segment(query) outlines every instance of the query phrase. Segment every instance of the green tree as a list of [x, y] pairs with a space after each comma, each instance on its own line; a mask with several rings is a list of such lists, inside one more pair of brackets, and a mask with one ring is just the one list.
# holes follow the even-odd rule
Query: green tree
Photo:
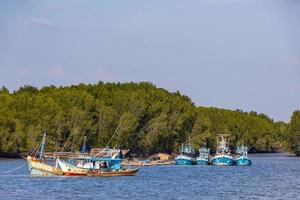
[[294, 112], [291, 118], [289, 129], [290, 135], [289, 139], [290, 147], [293, 152], [295, 152], [296, 155], [300, 155], [300, 111], [298, 110]]

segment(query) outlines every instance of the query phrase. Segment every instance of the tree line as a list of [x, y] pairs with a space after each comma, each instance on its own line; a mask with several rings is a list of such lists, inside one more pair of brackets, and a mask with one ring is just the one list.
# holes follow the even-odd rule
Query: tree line
[[100, 81], [96, 84], [81, 84], [64, 87], [47, 86], [40, 89], [29, 85], [24, 86], [13, 92], [4, 87], [0, 91], [0, 152], [30, 152], [40, 141], [42, 136], [41, 132], [45, 129], [47, 133], [47, 151], [78, 151], [86, 135], [89, 147], [102, 147], [107, 145], [111, 147], [126, 148], [139, 155], [148, 155], [158, 152], [165, 152], [172, 153], [177, 151], [181, 144], [187, 141], [190, 136], [195, 149], [206, 143], [211, 149], [215, 149], [216, 141], [216, 135], [220, 133], [230, 133], [230, 145], [233, 149], [236, 145], [243, 144], [248, 145], [252, 152], [270, 152], [279, 148], [292, 151], [299, 155], [300, 149], [300, 111], [294, 111], [290, 123], [276, 122], [264, 114], [259, 114], [255, 112], [244, 112], [240, 110], [230, 110], [197, 106], [192, 102], [190, 98], [177, 92], [171, 93], [148, 82], [134, 83], [104, 83]]

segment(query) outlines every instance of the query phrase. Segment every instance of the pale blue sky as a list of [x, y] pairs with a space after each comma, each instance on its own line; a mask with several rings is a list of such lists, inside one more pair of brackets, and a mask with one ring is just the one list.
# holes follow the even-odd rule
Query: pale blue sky
[[300, 0], [151, 0], [147, 1], [129, 0], [110, 1], [92, 0], [79, 1], [73, 0], [0, 0], [0, 84], [14, 90], [25, 84], [29, 84], [40, 87], [46, 85], [67, 85], [81, 83], [96, 83], [100, 80], [109, 82], [148, 81], [171, 91], [178, 90], [189, 97], [198, 105], [219, 107], [233, 109], [253, 110], [264, 113], [275, 119], [288, 121], [293, 111], [300, 108]]

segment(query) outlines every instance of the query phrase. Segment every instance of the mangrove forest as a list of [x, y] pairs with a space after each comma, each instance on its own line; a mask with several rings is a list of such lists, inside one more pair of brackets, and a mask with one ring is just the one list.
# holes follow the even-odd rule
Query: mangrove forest
[[16, 91], [11, 92], [3, 86], [0, 90], [0, 152], [10, 152], [23, 153], [30, 152], [41, 140], [43, 130], [47, 131], [47, 151], [79, 151], [86, 135], [89, 148], [106, 146], [129, 149], [133, 153], [143, 156], [158, 152], [176, 153], [179, 146], [190, 138], [193, 144], [197, 148], [204, 144], [213, 150], [215, 146], [216, 135], [220, 133], [230, 133], [230, 145], [233, 149], [237, 144], [244, 144], [248, 146], [251, 152], [272, 152], [278, 150], [290, 151], [300, 155], [300, 111], [292, 112], [290, 122], [275, 121], [266, 115], [254, 111], [246, 112], [239, 110], [231, 110], [209, 107], [198, 106], [193, 103], [190, 98], [177, 92], [173, 93], [147, 82], [133, 83], [104, 83], [100, 81], [96, 84], [81, 84], [61, 87], [49, 86], [38, 88], [28, 85], [21, 87]]

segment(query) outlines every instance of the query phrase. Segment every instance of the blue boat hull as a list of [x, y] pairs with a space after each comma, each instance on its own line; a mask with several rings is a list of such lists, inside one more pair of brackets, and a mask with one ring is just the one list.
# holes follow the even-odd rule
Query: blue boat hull
[[207, 160], [201, 159], [197, 159], [195, 163], [197, 164], [195, 165], [208, 165], [209, 163], [209, 161]]
[[215, 157], [211, 159], [211, 163], [212, 165], [221, 166], [230, 166], [234, 165], [234, 159], [230, 156], [226, 156], [227, 155], [223, 156], [215, 156]]
[[177, 165], [193, 165], [194, 163], [192, 158], [187, 156], [181, 155], [180, 155], [176, 157], [175, 161]]
[[241, 158], [237, 158], [235, 161], [235, 164], [238, 166], [249, 166], [253, 163], [252, 162], [248, 157], [239, 157]]
[[183, 159], [176, 159], [176, 164], [179, 165], [193, 165], [193, 162], [189, 160]]

